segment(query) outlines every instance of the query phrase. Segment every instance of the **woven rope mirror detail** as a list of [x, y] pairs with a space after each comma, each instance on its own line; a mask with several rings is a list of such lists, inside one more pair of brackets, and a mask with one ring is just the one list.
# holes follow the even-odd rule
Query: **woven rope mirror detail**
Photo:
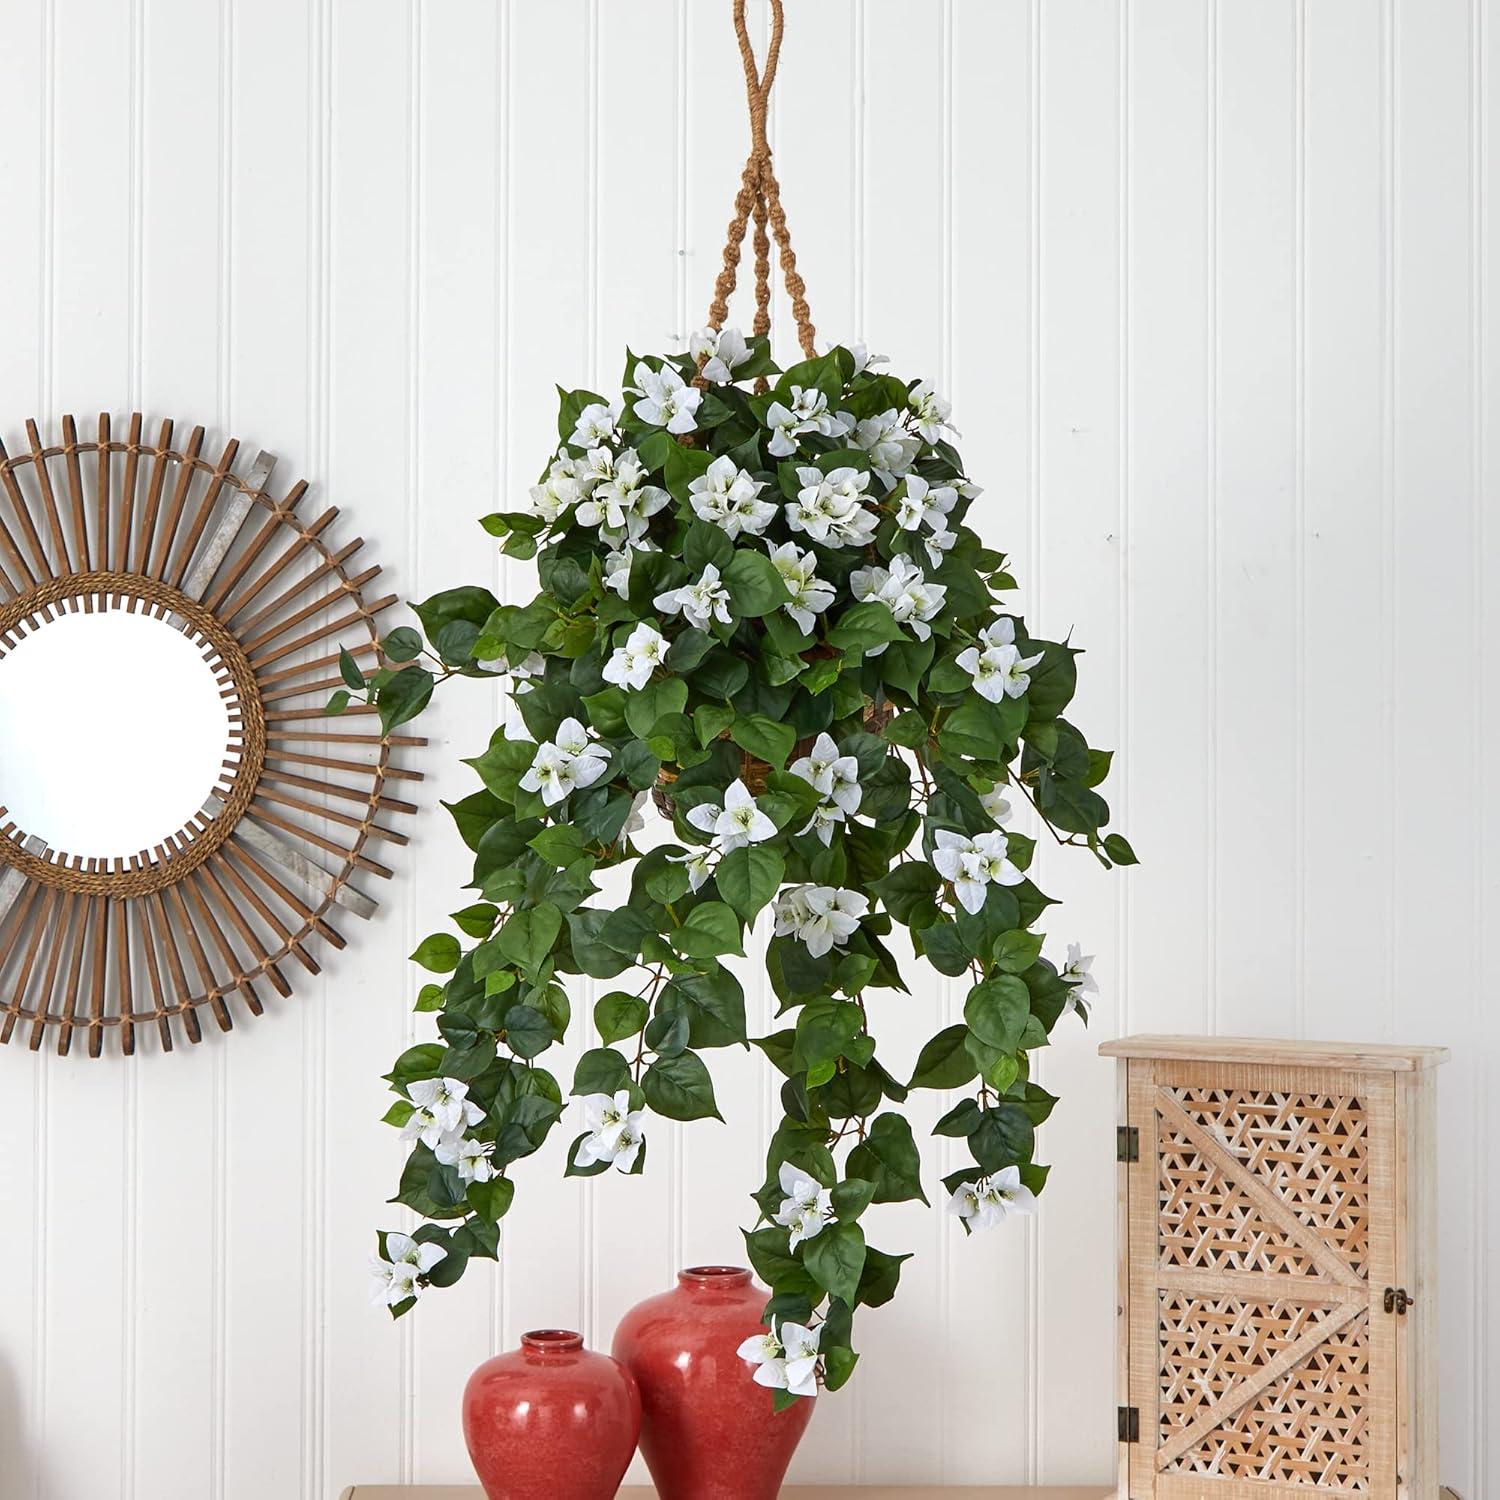
[[366, 851], [373, 842], [406, 843], [392, 821], [415, 806], [386, 794], [389, 781], [421, 776], [392, 762], [393, 751], [423, 743], [418, 736], [385, 736], [362, 703], [330, 717], [342, 648], [367, 670], [383, 664], [376, 618], [396, 597], [365, 598], [379, 566], [350, 571], [361, 539], [334, 550], [326, 539], [337, 509], [303, 520], [304, 482], [273, 498], [274, 457], [262, 451], [241, 476], [235, 440], [214, 460], [203, 457], [204, 428], [174, 448], [171, 420], [149, 442], [137, 414], [120, 441], [102, 415], [96, 440], [80, 442], [72, 418], [64, 418], [60, 445], [44, 446], [34, 421], [27, 424], [28, 451], [12, 456], [0, 445], [0, 1042], [20, 1033], [35, 1050], [51, 1030], [63, 1055], [82, 1031], [89, 1056], [101, 1056], [109, 1032], [130, 1055], [143, 1025], [170, 1051], [176, 1034], [202, 1039], [201, 1009], [225, 1032], [233, 1027], [235, 1001], [260, 1015], [264, 987], [289, 996], [284, 959], [317, 974], [314, 939], [344, 947], [332, 909], [369, 917], [377, 905], [353, 880], [392, 873]]

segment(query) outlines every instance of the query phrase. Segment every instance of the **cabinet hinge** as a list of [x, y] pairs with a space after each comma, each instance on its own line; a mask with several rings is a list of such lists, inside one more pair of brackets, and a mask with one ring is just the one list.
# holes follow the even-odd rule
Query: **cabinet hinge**
[[1139, 1441], [1140, 1433], [1139, 1409], [1133, 1406], [1118, 1406], [1117, 1411], [1117, 1425], [1118, 1441], [1124, 1443], [1135, 1443]]
[[1134, 1126], [1117, 1126], [1116, 1158], [1119, 1163], [1135, 1163], [1139, 1161], [1139, 1128]]
[[1409, 1295], [1404, 1288], [1395, 1288], [1387, 1287], [1384, 1292], [1383, 1303], [1384, 1311], [1388, 1314], [1394, 1313], [1400, 1316], [1404, 1316], [1415, 1299]]

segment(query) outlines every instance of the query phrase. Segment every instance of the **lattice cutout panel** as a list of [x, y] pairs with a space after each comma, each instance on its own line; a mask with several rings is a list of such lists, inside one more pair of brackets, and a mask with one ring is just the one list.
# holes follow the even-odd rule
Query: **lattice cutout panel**
[[[1357, 1274], [1364, 1276], [1369, 1237], [1368, 1124], [1364, 1103], [1355, 1096], [1182, 1087], [1161, 1091], [1179, 1104], [1191, 1120], [1215, 1138]], [[1269, 1221], [1177, 1123], [1163, 1116], [1159, 1129], [1160, 1251], [1161, 1266], [1298, 1275], [1317, 1275], [1316, 1261], [1294, 1236]]]
[[1309, 1353], [1279, 1377], [1271, 1379], [1238, 1411], [1219, 1421], [1163, 1466], [1168, 1473], [1240, 1479], [1358, 1494], [1369, 1490], [1368, 1428], [1371, 1370], [1368, 1310], [1361, 1311], [1336, 1331], [1320, 1337], [1319, 1320], [1338, 1324], [1337, 1310], [1286, 1300], [1255, 1302], [1233, 1297], [1204, 1297], [1169, 1293], [1160, 1296], [1160, 1445], [1165, 1445], [1212, 1410], [1240, 1382], [1256, 1382], [1277, 1359], [1302, 1341], [1316, 1340]]

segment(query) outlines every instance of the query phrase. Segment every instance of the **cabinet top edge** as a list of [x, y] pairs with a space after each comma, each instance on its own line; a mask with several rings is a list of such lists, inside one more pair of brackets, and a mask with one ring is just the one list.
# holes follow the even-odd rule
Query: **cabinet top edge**
[[1269, 1038], [1139, 1034], [1100, 1043], [1098, 1053], [1105, 1057], [1185, 1060], [1276, 1065], [1280, 1064], [1407, 1072], [1431, 1069], [1449, 1060], [1449, 1049], [1438, 1046], [1405, 1046], [1371, 1043], [1299, 1041]]

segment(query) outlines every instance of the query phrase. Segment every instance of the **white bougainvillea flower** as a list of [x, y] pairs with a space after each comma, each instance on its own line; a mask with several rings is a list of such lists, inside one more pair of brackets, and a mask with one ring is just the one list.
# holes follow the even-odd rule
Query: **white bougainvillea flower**
[[601, 572], [605, 586], [615, 592], [622, 600], [628, 596], [630, 569], [634, 550], [628, 547], [622, 550], [610, 551], [607, 555]]
[[581, 1164], [606, 1162], [623, 1172], [629, 1172], [635, 1164], [643, 1141], [641, 1123], [644, 1111], [632, 1110], [629, 1090], [621, 1090], [613, 1095], [597, 1094], [583, 1096], [581, 1100], [587, 1137], [579, 1145], [576, 1159]]
[[624, 644], [616, 648], [602, 670], [603, 677], [612, 684], [637, 690], [644, 688], [658, 666], [662, 664], [668, 645], [664, 637], [651, 625], [643, 623], [636, 626]]
[[714, 868], [712, 850], [705, 848], [696, 848], [677, 855], [667, 854], [667, 861], [684, 865], [690, 884], [690, 889], [695, 893], [712, 877]]
[[696, 428], [696, 414], [702, 399], [702, 391], [686, 384], [676, 370], [667, 365], [655, 372], [643, 362], [638, 362], [633, 373], [634, 385], [630, 392], [640, 397], [633, 408], [636, 416], [649, 425], [665, 428], [668, 432], [679, 435], [691, 432]]
[[868, 454], [872, 467], [886, 490], [892, 489], [909, 470], [921, 448], [920, 439], [904, 429], [900, 412], [893, 408], [879, 415], [863, 419], [855, 427], [850, 439], [852, 445]]
[[431, 1149], [435, 1149], [446, 1133], [444, 1128], [429, 1109], [418, 1107], [408, 1117], [401, 1130], [401, 1138], [403, 1142], [420, 1141]]
[[924, 525], [936, 530], [944, 529], [946, 518], [951, 512], [958, 499], [958, 490], [950, 485], [931, 485], [919, 475], [907, 476], [903, 497], [898, 505], [897, 523], [905, 529], [915, 530]]
[[948, 1211], [960, 1217], [972, 1231], [992, 1227], [1011, 1215], [1028, 1215], [1035, 1212], [1036, 1202], [1034, 1194], [1021, 1183], [1019, 1169], [1013, 1165], [1004, 1168], [998, 1172], [961, 1185], [955, 1190], [947, 1205]]
[[461, 1181], [485, 1183], [496, 1176], [496, 1171], [490, 1158], [494, 1149], [493, 1143], [481, 1142], [471, 1136], [447, 1136], [435, 1149], [434, 1153], [439, 1163], [457, 1168]]
[[762, 842], [776, 835], [776, 824], [756, 806], [756, 802], [743, 781], [737, 778], [727, 789], [723, 806], [711, 803], [702, 803], [690, 809], [686, 816], [689, 824], [711, 834], [722, 851], [726, 853], [744, 845]]
[[825, 847], [830, 847], [833, 830], [837, 825], [845, 823], [847, 819], [844, 809], [832, 800], [825, 800], [814, 809], [808, 822], [797, 832], [799, 836], [810, 833], [815, 834]]
[[572, 463], [559, 459], [550, 466], [546, 479], [529, 490], [532, 513], [550, 523], [555, 522], [561, 513], [581, 498], [582, 489]]
[[1004, 669], [1004, 690], [1007, 696], [1018, 698], [1026, 692], [1030, 684], [1030, 670], [1042, 661], [1045, 653], [1039, 652], [1029, 657], [1021, 655], [1014, 646], [999, 648], [1002, 654], [1008, 654]]
[[574, 790], [588, 787], [601, 778], [608, 770], [608, 759], [598, 744], [590, 739], [588, 732], [577, 719], [569, 717], [559, 724], [553, 741], [544, 741], [539, 745], [531, 767], [521, 778], [519, 784], [522, 789], [540, 793], [545, 805], [552, 806], [562, 801]]
[[793, 935], [803, 942], [812, 956], [819, 957], [845, 942], [858, 928], [860, 919], [869, 912], [869, 899], [854, 890], [809, 884], [787, 886], [776, 898], [773, 909], [776, 936]]
[[[573, 462], [573, 474], [582, 495], [589, 495], [599, 483], [612, 479], [615, 473], [616, 456], [609, 448], [601, 446], [592, 449]], [[633, 458], [635, 450], [625, 450]]]
[[774, 1389], [786, 1389], [786, 1372], [783, 1346], [774, 1331], [767, 1330], [751, 1336], [742, 1342], [736, 1351], [739, 1357], [755, 1368], [752, 1377], [755, 1383]]
[[[919, 640], [927, 640], [932, 633], [929, 621], [940, 613], [946, 598], [947, 586], [928, 582], [921, 568], [903, 554], [892, 558], [890, 568], [876, 567], [855, 570], [850, 577], [850, 585], [855, 598], [863, 602], [879, 601], [888, 607], [897, 623], [908, 625]], [[866, 651], [866, 656], [876, 656], [885, 650], [884, 642]]]
[[858, 760], [852, 755], [840, 755], [837, 745], [826, 731], [819, 734], [809, 754], [794, 761], [789, 768], [791, 773], [805, 780], [847, 813], [855, 813], [863, 796], [858, 779]]
[[698, 581], [657, 595], [654, 600], [655, 607], [667, 613], [675, 614], [681, 612], [691, 626], [705, 630], [713, 619], [727, 625], [733, 623], [729, 608], [730, 595], [720, 580], [720, 572], [716, 565], [708, 563]]
[[719, 330], [704, 328], [693, 333], [689, 340], [689, 355], [700, 365], [702, 376], [712, 383], [721, 384], [730, 383], [734, 378], [733, 371], [750, 358], [750, 350], [740, 330], [732, 326]]
[[728, 455], [722, 455], [711, 463], [709, 469], [689, 482], [689, 501], [694, 512], [699, 518], [722, 527], [731, 540], [741, 534], [760, 535], [776, 516], [777, 504], [757, 498], [764, 485], [739, 468]]
[[668, 504], [671, 495], [662, 488], [645, 483], [647, 472], [634, 450], [626, 450], [615, 459], [611, 473], [595, 482], [588, 497], [579, 504], [575, 515], [581, 525], [598, 527], [602, 536], [608, 540], [633, 544], [644, 536], [651, 517]]
[[1092, 1003], [1090, 997], [1099, 994], [1097, 981], [1090, 972], [1095, 955], [1084, 955], [1079, 943], [1069, 943], [1067, 965], [1059, 972], [1059, 978], [1071, 988], [1063, 1012], [1076, 1011], [1086, 1019]]
[[405, 1234], [390, 1233], [385, 1236], [385, 1255], [371, 1254], [370, 1261], [372, 1276], [371, 1299], [373, 1303], [394, 1306], [420, 1295], [421, 1289], [418, 1278], [425, 1276], [447, 1253], [445, 1247], [431, 1242], [418, 1242]]
[[793, 1249], [803, 1241], [816, 1237], [828, 1223], [834, 1222], [835, 1217], [831, 1201], [831, 1192], [809, 1175], [789, 1162], [782, 1162], [779, 1171], [779, 1185], [784, 1196], [774, 1221], [790, 1230], [789, 1245]]
[[578, 417], [570, 439], [570, 445], [587, 449], [598, 447], [615, 441], [619, 434], [617, 424], [621, 409], [620, 402], [612, 405], [597, 401], [584, 407]]
[[852, 430], [853, 420], [848, 413], [830, 413], [826, 394], [815, 388], [806, 389], [793, 385], [791, 406], [778, 401], [770, 404], [764, 422], [773, 434], [767, 445], [768, 454], [778, 457], [788, 457], [797, 451], [796, 438], [804, 433], [814, 432], [822, 436], [842, 435]]
[[995, 648], [1005, 646], [1013, 646], [1015, 642], [1015, 623], [1013, 619], [1002, 616], [980, 631], [979, 639], [984, 648]]
[[813, 630], [816, 614], [824, 612], [836, 597], [832, 585], [816, 577], [816, 555], [810, 550], [802, 553], [793, 541], [789, 541], [771, 549], [770, 557], [792, 598], [782, 607], [804, 634]]
[[998, 702], [1004, 697], [1010, 658], [1014, 653], [1014, 647], [992, 647], [982, 650], [976, 646], [969, 646], [957, 656], [956, 664], [972, 678], [974, 690], [990, 702]]
[[858, 375], [870, 367], [889, 363], [888, 356], [870, 353], [867, 344], [863, 341], [858, 341], [847, 346], [854, 362], [854, 374]]
[[780, 1339], [783, 1347], [787, 1388], [793, 1395], [811, 1397], [817, 1394], [816, 1374], [822, 1325], [815, 1327], [784, 1321], [779, 1326]]
[[912, 425], [918, 434], [930, 445], [940, 442], [944, 430], [960, 436], [948, 421], [952, 409], [951, 403], [937, 394], [927, 382], [923, 381], [913, 387], [907, 397]]
[[791, 530], [804, 532], [814, 540], [833, 546], [864, 546], [872, 539], [879, 519], [864, 503], [870, 477], [868, 473], [851, 467], [837, 467], [825, 475], [815, 467], [804, 466], [798, 468], [799, 489], [797, 499], [783, 507]]
[[998, 824], [1003, 826], [1008, 820], [1013, 808], [1005, 796], [1003, 784], [997, 784], [988, 791], [980, 795], [980, 803], [987, 815]]
[[978, 912], [984, 904], [988, 884], [1016, 885], [1026, 877], [1009, 859], [1006, 836], [1001, 832], [982, 833], [973, 839], [944, 828], [936, 832], [932, 866], [953, 885], [956, 897], [965, 910], [972, 914]]
[[[416, 1080], [408, 1085], [407, 1095], [418, 1108], [429, 1113], [443, 1132], [457, 1132], [484, 1119], [484, 1110], [468, 1099], [468, 1085], [459, 1079], [443, 1078]], [[434, 1144], [424, 1140], [424, 1144]]]
[[932, 532], [923, 539], [923, 545], [928, 557], [930, 566], [940, 568], [947, 552], [951, 550], [958, 540], [957, 533], [943, 528]]
[[759, 1333], [744, 1341], [738, 1348], [738, 1356], [754, 1367], [752, 1378], [757, 1384], [773, 1389], [786, 1389], [797, 1396], [817, 1396], [816, 1374], [822, 1325], [812, 1328], [784, 1321], [775, 1332]]

